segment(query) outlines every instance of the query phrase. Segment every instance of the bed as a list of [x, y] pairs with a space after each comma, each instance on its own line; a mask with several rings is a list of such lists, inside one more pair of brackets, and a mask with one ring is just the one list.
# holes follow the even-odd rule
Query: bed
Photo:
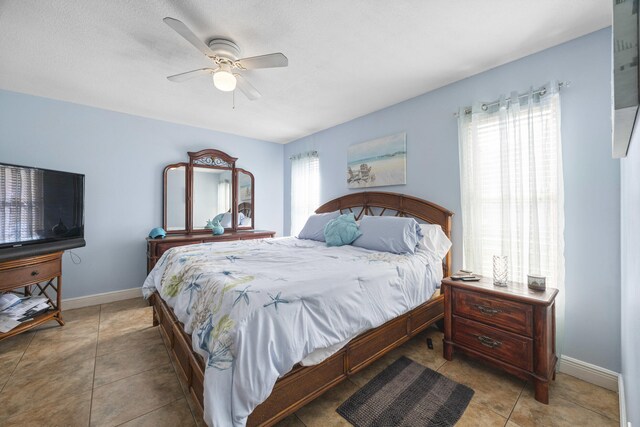
[[[170, 293], [166, 284], [161, 298], [157, 292], [150, 293], [150, 301], [154, 308], [154, 324], [159, 324], [167, 345], [177, 361], [179, 374], [188, 386], [194, 401], [203, 408], [205, 374], [209, 385], [207, 396], [210, 409], [213, 402], [221, 408], [235, 408], [235, 412], [248, 414], [248, 418], [233, 420], [234, 424], [271, 425], [285, 417], [443, 317], [443, 296], [436, 293], [432, 298], [429, 290], [410, 298], [410, 311], [400, 311], [384, 313], [384, 324], [378, 313], [358, 313], [359, 318], [346, 321], [349, 331], [339, 321], [326, 332], [335, 342], [349, 336], [349, 339], [323, 350], [318, 337], [303, 330], [294, 330], [285, 334], [268, 331], [274, 328], [269, 317], [259, 317], [268, 311], [270, 316], [300, 316], [303, 311], [294, 311], [294, 306], [306, 309], [318, 301], [307, 295], [299, 300], [279, 293], [278, 289], [318, 288], [318, 283], [308, 284], [301, 279], [290, 288], [274, 287], [277, 280], [288, 281], [292, 277], [303, 277], [295, 269], [297, 256], [304, 257], [305, 252], [313, 251], [315, 257], [337, 259], [330, 269], [346, 268], [338, 277], [351, 275], [344, 265], [351, 262], [358, 267], [356, 277], [338, 286], [331, 274], [322, 275], [320, 269], [312, 275], [315, 281], [324, 276], [329, 295], [344, 290], [343, 301], [357, 301], [358, 285], [346, 284], [367, 279], [369, 294], [375, 280], [388, 274], [410, 274], [410, 265], [415, 259], [395, 258], [349, 247], [340, 252], [294, 238], [284, 238], [271, 241], [202, 245], [178, 248], [157, 265], [158, 270], [180, 272], [180, 263], [185, 263], [186, 268], [215, 261], [220, 265], [228, 265], [228, 272], [221, 267], [214, 277], [223, 277], [226, 283], [241, 285], [233, 289], [233, 298], [225, 300], [237, 311], [248, 310], [247, 318], [240, 317], [233, 333], [234, 342], [226, 341], [221, 325], [226, 326], [230, 319], [217, 317], [203, 335], [203, 327], [195, 331], [193, 324], [202, 325], [207, 323], [193, 321], [202, 311], [186, 305], [187, 297], [191, 305], [191, 294], [183, 293], [182, 301]], [[440, 225], [449, 237], [452, 213], [432, 203], [406, 195], [377, 192], [352, 193], [331, 201], [318, 208], [316, 212], [353, 212], [357, 219], [365, 215], [388, 215], [413, 217], [422, 222]], [[276, 353], [277, 367], [267, 356], [267, 362], [255, 361], [265, 379], [261, 377], [238, 380], [245, 372], [229, 366], [248, 366], [245, 370], [256, 369], [246, 364], [251, 349], [259, 360], [263, 353]], [[258, 274], [249, 276], [241, 268], [255, 256]], [[438, 277], [449, 274], [450, 252], [441, 264], [437, 263]], [[264, 258], [286, 266], [281, 275], [273, 275], [277, 269], [267, 263], [259, 264]], [[310, 343], [309, 348], [296, 346], [287, 341], [274, 346], [284, 334], [292, 341]], [[248, 302], [263, 297], [259, 303], [262, 310], [250, 310]], [[245, 285], [259, 276], [262, 281], [254, 290]], [[224, 392], [227, 381], [234, 386], [243, 385], [231, 393]], [[380, 300], [406, 298], [397, 294], [382, 295]], [[221, 411], [217, 411], [215, 420], [222, 425]], [[220, 338], [213, 346], [206, 337]], [[418, 276], [407, 276], [409, 282], [420, 280]], [[224, 274], [233, 277], [232, 282], [226, 281]], [[369, 269], [372, 277], [364, 277]], [[316, 315], [326, 310], [312, 311]], [[387, 267], [394, 262], [393, 270]]]

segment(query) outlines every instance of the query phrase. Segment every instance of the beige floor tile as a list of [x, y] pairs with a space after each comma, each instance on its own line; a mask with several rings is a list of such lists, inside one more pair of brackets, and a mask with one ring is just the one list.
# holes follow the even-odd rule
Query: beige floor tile
[[169, 357], [163, 343], [159, 343], [148, 347], [134, 346], [130, 349], [97, 357], [95, 370], [94, 387], [99, 387], [117, 380], [131, 376], [150, 369], [165, 365], [170, 365]]
[[191, 427], [196, 425], [193, 417], [185, 399], [181, 399], [162, 407], [126, 423], [121, 425], [123, 427]]
[[27, 410], [19, 412], [14, 416], [2, 421], [2, 426], [7, 427], [22, 427], [27, 426], [31, 427], [46, 426], [85, 427], [88, 425], [89, 421], [91, 398], [91, 391], [87, 391], [77, 394], [58, 396], [56, 399], [44, 404], [40, 402], [29, 401]]
[[504, 426], [507, 421], [506, 418], [496, 413], [484, 405], [476, 403], [472, 400], [460, 419], [456, 425], [456, 427], [500, 427]]
[[437, 371], [455, 381], [466, 385], [472, 388], [475, 393], [473, 399], [474, 402], [485, 406], [502, 416], [508, 417], [516, 403], [525, 383], [508, 374], [461, 355], [456, 354], [453, 361], [446, 363]]
[[125, 334], [116, 333], [114, 334], [103, 332], [98, 336], [98, 344], [97, 355], [100, 356], [129, 349], [133, 347], [148, 347], [162, 342], [158, 327], [153, 327], [150, 323], [147, 328], [131, 331]]
[[340, 405], [360, 388], [349, 381], [344, 381], [318, 398], [296, 412], [296, 416], [308, 427], [352, 426], [352, 425], [339, 415], [336, 410]]
[[619, 406], [618, 393], [603, 388], [586, 382], [566, 374], [558, 373], [556, 376], [556, 381], [551, 382], [550, 391], [551, 398], [560, 397], [587, 408], [607, 417], [615, 420], [619, 420]]
[[184, 397], [173, 369], [170, 365], [159, 367], [94, 389], [92, 404], [91, 426], [113, 426], [129, 421]]
[[144, 308], [149, 307], [148, 301], [141, 297], [118, 301], [101, 305], [101, 316], [109, 315], [125, 311], [134, 310], [140, 308]]
[[59, 330], [55, 331], [43, 330], [39, 330], [36, 334], [24, 354], [20, 362], [20, 369], [30, 371], [48, 369], [59, 364], [65, 364], [76, 363], [88, 359], [94, 359], [96, 354], [97, 336], [97, 331], [83, 330]]
[[111, 304], [118, 304], [116, 307], [109, 304], [102, 306], [100, 318], [100, 335], [104, 334], [112, 337], [120, 335], [126, 335], [132, 332], [149, 328], [153, 326], [153, 311], [152, 307], [147, 305], [146, 301], [137, 299], [124, 301]]
[[32, 402], [36, 402], [40, 405], [56, 401], [59, 397], [90, 391], [92, 386], [95, 359], [91, 358], [71, 363], [62, 363], [56, 366], [39, 369], [21, 369], [22, 361], [18, 366], [0, 394], [0, 425], [2, 424], [2, 420], [13, 416], [20, 412], [27, 410], [32, 410]]
[[[422, 365], [434, 370], [438, 370], [446, 361], [443, 356], [443, 334], [435, 328], [429, 328], [389, 354], [399, 353]], [[431, 338], [433, 343], [434, 349], [429, 349], [427, 345], [427, 338]]]
[[274, 425], [274, 427], [305, 427], [305, 424], [294, 414], [292, 414]]
[[597, 427], [618, 426], [619, 422], [611, 419], [557, 396], [551, 396], [550, 400], [548, 405], [535, 401], [533, 390], [532, 386], [527, 386], [517, 403], [515, 408], [509, 420], [520, 427], [551, 426], [565, 427], [582, 426], [586, 427], [591, 426]]
[[35, 332], [28, 332], [11, 337], [4, 340], [0, 341], [0, 391], [1, 391], [21, 359], [29, 344], [35, 335]]

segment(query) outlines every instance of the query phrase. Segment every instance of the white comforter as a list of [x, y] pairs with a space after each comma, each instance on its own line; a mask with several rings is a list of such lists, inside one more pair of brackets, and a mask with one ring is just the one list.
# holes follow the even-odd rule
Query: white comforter
[[414, 255], [397, 255], [367, 250], [351, 246], [327, 247], [324, 243], [290, 238], [193, 245], [174, 248], [165, 253], [145, 281], [143, 291], [146, 298], [157, 291], [170, 306], [192, 337], [193, 349], [205, 358], [204, 402], [205, 420], [209, 426], [243, 426], [252, 410], [268, 397], [277, 379], [290, 371], [296, 363], [318, 364], [360, 333], [380, 325], [429, 299], [442, 278], [441, 260], [421, 249]]

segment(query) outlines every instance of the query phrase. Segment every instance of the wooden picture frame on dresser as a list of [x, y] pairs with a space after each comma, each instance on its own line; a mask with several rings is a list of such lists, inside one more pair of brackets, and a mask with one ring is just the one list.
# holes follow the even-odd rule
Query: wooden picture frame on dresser
[[519, 378], [533, 382], [535, 389], [535, 399], [548, 405], [549, 399], [548, 386], [550, 380], [555, 379], [555, 369], [557, 361], [555, 346], [555, 299], [559, 290], [548, 287], [545, 291], [534, 291], [529, 289], [526, 284], [511, 282], [505, 287], [496, 287], [490, 278], [482, 278], [477, 282], [458, 281], [448, 277], [442, 280], [442, 288], [445, 298], [445, 308], [444, 359], [451, 361], [455, 352], [463, 353], [502, 369]]

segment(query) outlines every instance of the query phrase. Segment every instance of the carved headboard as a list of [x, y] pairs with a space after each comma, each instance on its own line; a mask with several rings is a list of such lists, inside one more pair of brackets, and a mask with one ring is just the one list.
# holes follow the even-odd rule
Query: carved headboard
[[[326, 213], [338, 210], [342, 213], [353, 212], [357, 220], [365, 215], [412, 217], [421, 222], [440, 225], [447, 236], [451, 239], [451, 224], [452, 212], [434, 203], [408, 195], [386, 192], [360, 192], [346, 195], [332, 200], [317, 208], [316, 213]], [[443, 272], [445, 277], [451, 275], [451, 249], [443, 261]]]

